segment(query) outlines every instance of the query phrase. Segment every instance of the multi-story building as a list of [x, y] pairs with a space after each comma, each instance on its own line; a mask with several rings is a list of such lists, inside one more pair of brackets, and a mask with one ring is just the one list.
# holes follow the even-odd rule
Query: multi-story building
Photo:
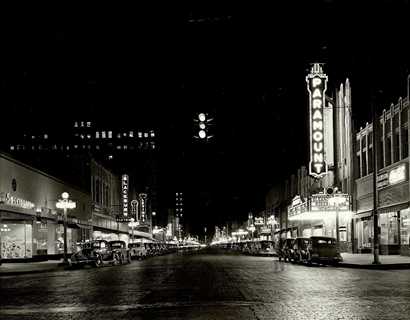
[[[373, 236], [373, 177], [373, 172], [377, 167], [376, 191], [376, 198], [380, 236], [380, 254], [401, 254], [410, 255], [409, 247], [410, 225], [410, 198], [408, 169], [409, 171], [409, 97], [404, 99], [400, 98], [396, 104], [392, 104], [389, 109], [383, 111], [381, 115], [377, 116], [378, 122], [375, 128], [376, 144], [373, 140], [374, 123], [368, 123], [357, 132], [355, 143], [356, 188], [354, 224], [355, 232], [354, 239], [356, 252], [370, 252], [372, 248]], [[373, 159], [374, 150], [376, 150], [376, 166]]]

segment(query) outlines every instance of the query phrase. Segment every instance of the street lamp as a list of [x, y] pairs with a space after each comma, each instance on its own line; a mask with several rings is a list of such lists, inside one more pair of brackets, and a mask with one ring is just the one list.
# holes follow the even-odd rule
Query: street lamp
[[56, 208], [61, 209], [63, 209], [64, 213], [63, 221], [64, 231], [64, 264], [68, 264], [67, 251], [67, 210], [70, 209], [75, 209], [76, 207], [76, 202], [69, 200], [69, 195], [67, 192], [63, 192], [61, 196], [63, 198], [58, 200], [56, 204]]

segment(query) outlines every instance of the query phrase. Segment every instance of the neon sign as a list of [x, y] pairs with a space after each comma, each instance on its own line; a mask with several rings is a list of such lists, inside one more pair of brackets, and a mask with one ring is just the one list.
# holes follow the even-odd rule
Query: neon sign
[[122, 193], [123, 211], [123, 216], [126, 217], [128, 216], [128, 198], [129, 180], [128, 175], [124, 174], [123, 176], [122, 174]]
[[15, 207], [26, 209], [33, 209], [35, 206], [35, 204], [27, 200], [23, 199], [13, 196], [9, 193], [0, 192], [0, 204], [4, 204]]
[[310, 153], [309, 174], [316, 178], [319, 178], [327, 173], [327, 164], [325, 160], [324, 143], [324, 116], [325, 94], [327, 87], [327, 81], [328, 77], [323, 73], [321, 65], [317, 63], [314, 63], [311, 69], [311, 73], [306, 77], [307, 89], [309, 93], [310, 127]]

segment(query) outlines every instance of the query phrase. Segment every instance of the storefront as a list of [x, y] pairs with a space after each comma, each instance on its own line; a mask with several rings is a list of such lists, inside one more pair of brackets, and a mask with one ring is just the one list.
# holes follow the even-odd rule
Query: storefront
[[62, 192], [68, 192], [71, 198], [77, 202], [77, 208], [67, 213], [67, 245], [69, 254], [77, 241], [82, 241], [91, 237], [90, 212], [90, 195], [66, 185], [61, 181], [4, 155], [0, 154], [0, 170], [2, 174], [0, 178], [0, 251], [3, 260], [37, 259], [41, 260], [53, 257], [58, 257], [63, 254], [64, 244], [63, 211], [56, 208], [56, 203], [61, 196]]

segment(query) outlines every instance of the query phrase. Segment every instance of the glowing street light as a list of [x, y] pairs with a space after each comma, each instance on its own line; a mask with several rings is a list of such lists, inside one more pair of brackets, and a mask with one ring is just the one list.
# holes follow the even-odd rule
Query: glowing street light
[[58, 199], [56, 206], [57, 209], [63, 209], [64, 213], [63, 221], [64, 231], [64, 264], [68, 264], [67, 249], [67, 210], [70, 209], [75, 209], [76, 207], [76, 202], [69, 200], [69, 195], [67, 192], [63, 192], [61, 196], [62, 198], [63, 199]]

